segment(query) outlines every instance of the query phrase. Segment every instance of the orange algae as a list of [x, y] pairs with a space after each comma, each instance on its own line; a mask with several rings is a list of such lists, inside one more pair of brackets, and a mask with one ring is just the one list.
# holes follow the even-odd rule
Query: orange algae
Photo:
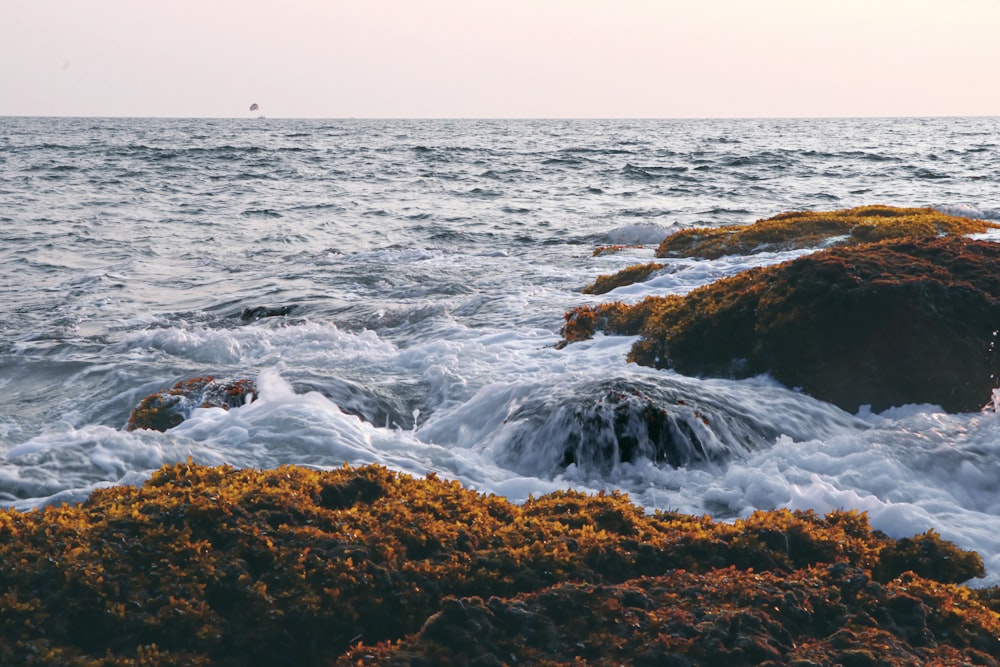
[[662, 297], [650, 296], [638, 304], [628, 305], [618, 301], [594, 306], [583, 306], [572, 309], [565, 314], [565, 323], [561, 331], [562, 339], [556, 347], [561, 349], [570, 343], [590, 339], [598, 330], [614, 335], [636, 335], [640, 333], [649, 319], [663, 312], [670, 312], [681, 304], [683, 298], [674, 296]]
[[[981, 559], [930, 534], [899, 542], [871, 530], [862, 513], [760, 512], [733, 524], [670, 512], [645, 513], [620, 493], [590, 495], [563, 490], [516, 505], [432, 476], [419, 480], [376, 466], [320, 471], [288, 466], [265, 472], [185, 464], [163, 467], [144, 486], [98, 489], [85, 504], [27, 512], [0, 510], [0, 664], [91, 665], [302, 665], [391, 663], [416, 654], [438, 664], [454, 664], [486, 653], [523, 664], [605, 664], [634, 655], [689, 654], [694, 660], [787, 660], [807, 654], [833, 659], [848, 650], [866, 650], [893, 665], [893, 655], [950, 665], [953, 657], [989, 665], [999, 653], [1000, 615], [983, 603], [995, 595], [951, 584], [983, 573]], [[855, 639], [831, 640], [839, 632], [854, 632]]]
[[593, 251], [592, 256], [596, 257], [604, 255], [617, 253], [629, 249], [642, 249], [643, 245], [629, 244], [617, 244], [613, 245], [605, 245], [599, 246]]
[[611, 291], [616, 288], [644, 281], [653, 273], [665, 267], [661, 263], [648, 263], [639, 265], [632, 265], [614, 274], [599, 276], [594, 282], [583, 289], [581, 293], [600, 295]]
[[943, 235], [964, 235], [987, 232], [1000, 226], [991, 222], [946, 214], [927, 208], [902, 208], [879, 205], [874, 205], [824, 212], [798, 211], [784, 213], [746, 225], [738, 225], [715, 228], [696, 228], [681, 230], [666, 237], [657, 249], [656, 257], [682, 256], [714, 259], [726, 255], [857, 244], [891, 239], [932, 237]]
[[909, 403], [934, 403], [950, 411], [975, 411], [988, 402], [1000, 370], [1000, 356], [994, 344], [996, 322], [1000, 315], [1000, 244], [951, 236], [896, 240], [822, 250], [789, 262], [749, 270], [694, 290], [684, 297], [651, 298], [633, 306], [617, 302], [567, 311], [561, 346], [590, 337], [596, 331], [641, 337], [630, 350], [629, 361], [692, 375], [739, 378], [767, 372], [782, 383], [853, 412], [866, 403], [877, 411]]
[[227, 409], [241, 405], [256, 393], [255, 383], [248, 379], [243, 379], [222, 383], [216, 381], [213, 376], [209, 375], [179, 381], [169, 389], [147, 396], [130, 414], [126, 427], [130, 431], [138, 429], [165, 431], [178, 425], [185, 419], [187, 410], [196, 407], [219, 407]]

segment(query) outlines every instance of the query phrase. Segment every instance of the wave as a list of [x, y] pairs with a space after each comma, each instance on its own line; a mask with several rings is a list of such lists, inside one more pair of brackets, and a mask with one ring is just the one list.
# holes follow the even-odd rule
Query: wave
[[977, 219], [996, 220], [1000, 220], [1000, 208], [984, 208], [968, 203], [958, 203], [956, 204], [937, 204], [933, 206], [934, 209], [943, 213], [952, 215], [968, 217]]
[[629, 163], [622, 168], [621, 172], [626, 178], [638, 180], [653, 180], [665, 178], [675, 178], [686, 173], [690, 168], [686, 166], [649, 166], [641, 167]]
[[669, 234], [671, 226], [665, 226], [657, 223], [643, 222], [617, 227], [604, 233], [602, 239], [603, 243], [629, 245], [645, 245], [658, 244]]

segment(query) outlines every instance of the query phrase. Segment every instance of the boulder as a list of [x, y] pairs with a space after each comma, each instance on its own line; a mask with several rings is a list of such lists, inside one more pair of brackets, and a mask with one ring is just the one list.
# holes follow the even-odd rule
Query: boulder
[[615, 244], [611, 245], [601, 245], [596, 247], [591, 255], [594, 257], [618, 253], [624, 250], [633, 249], [642, 249], [644, 246], [637, 244]]
[[138, 429], [165, 431], [176, 426], [189, 417], [192, 411], [197, 408], [219, 407], [227, 410], [232, 407], [237, 407], [252, 400], [256, 392], [253, 380], [243, 379], [225, 382], [218, 382], [211, 376], [203, 376], [177, 382], [173, 387], [148, 396], [131, 412], [126, 427], [130, 431]]
[[698, 289], [683, 297], [649, 298], [633, 307], [614, 303], [567, 312], [564, 339], [569, 343], [602, 328], [611, 333], [642, 334], [628, 357], [636, 363], [700, 376], [745, 377], [768, 373], [782, 383], [853, 412], [867, 404], [877, 411], [904, 404], [932, 403], [954, 412], [975, 411], [991, 401], [992, 390], [1000, 384], [1000, 355], [996, 343], [1000, 321], [1000, 244], [958, 237], [946, 236], [831, 248], [772, 267], [752, 269]]

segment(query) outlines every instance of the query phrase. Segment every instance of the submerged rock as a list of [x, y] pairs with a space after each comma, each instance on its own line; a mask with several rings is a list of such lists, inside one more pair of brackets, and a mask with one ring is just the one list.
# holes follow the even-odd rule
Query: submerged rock
[[588, 337], [594, 330], [643, 335], [630, 352], [630, 361], [692, 375], [738, 377], [768, 373], [784, 384], [853, 412], [867, 404], [877, 411], [902, 404], [931, 403], [950, 411], [974, 411], [990, 401], [992, 390], [1000, 384], [1000, 355], [996, 343], [1000, 321], [1000, 244], [957, 237], [894, 241], [829, 249], [772, 267], [753, 269], [695, 290], [685, 297], [650, 297], [635, 306], [613, 304], [575, 309], [566, 314], [565, 343]]
[[287, 316], [296, 310], [296, 305], [284, 305], [282, 306], [260, 306], [244, 308], [240, 315], [241, 320], [247, 322], [259, 320], [265, 318]]
[[822, 517], [810, 512], [766, 511], [730, 523], [669, 512], [647, 513], [620, 494], [550, 493], [517, 506], [495, 496], [484, 496], [432, 475], [420, 480], [376, 466], [322, 471], [286, 466], [269, 472], [179, 464], [158, 470], [144, 486], [101, 488], [86, 503], [26, 513], [0, 509], [0, 661], [4, 664], [91, 665], [426, 665], [735, 664], [862, 664], [849, 656], [864, 651], [872, 664], [998, 665], [1000, 620], [996, 590], [974, 590], [952, 583], [984, 574], [981, 559], [929, 534], [903, 542], [871, 530], [864, 513], [838, 511]]
[[929, 208], [903, 208], [875, 205], [825, 212], [788, 212], [747, 225], [737, 225], [714, 228], [694, 228], [678, 231], [665, 238], [657, 249], [656, 256], [661, 258], [675, 256], [708, 258], [712, 259], [731, 254], [745, 255], [760, 252], [860, 244], [892, 239], [933, 237], [943, 235], [963, 235], [986, 232], [1000, 227], [994, 223], [941, 213]]
[[197, 408], [219, 407], [227, 410], [232, 407], [238, 407], [253, 399], [257, 388], [252, 380], [244, 379], [226, 382], [217, 382], [211, 375], [180, 381], [172, 387], [146, 397], [131, 413], [126, 426], [127, 430], [144, 429], [165, 431], [178, 425], [190, 416], [191, 412]]
[[737, 406], [710, 396], [694, 397], [686, 388], [631, 380], [581, 381], [556, 391], [547, 387], [542, 394], [528, 397], [511, 411], [498, 431], [502, 443], [498, 455], [506, 465], [518, 470], [555, 473], [572, 464], [595, 471], [608, 470], [619, 464], [645, 460], [674, 467], [723, 462], [769, 446], [780, 433], [773, 425], [763, 423]]

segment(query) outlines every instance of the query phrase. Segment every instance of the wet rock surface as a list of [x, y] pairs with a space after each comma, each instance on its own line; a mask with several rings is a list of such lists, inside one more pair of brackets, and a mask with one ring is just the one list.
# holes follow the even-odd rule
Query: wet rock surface
[[770, 445], [781, 432], [776, 426], [737, 409], [723, 400], [709, 396], [696, 396], [684, 387], [665, 382], [658, 383], [622, 379], [613, 381], [577, 382], [558, 391], [547, 389], [544, 394], [527, 397], [504, 421], [506, 465], [527, 470], [549, 469], [553, 472], [571, 465], [593, 470], [608, 470], [618, 464], [645, 460], [674, 467], [721, 463]]
[[126, 426], [127, 430], [145, 429], [161, 431], [165, 431], [178, 425], [190, 416], [191, 412], [197, 408], [219, 407], [227, 410], [244, 404], [252, 400], [257, 391], [253, 380], [244, 379], [225, 381], [217, 381], [211, 376], [202, 376], [178, 382], [172, 387], [146, 397], [131, 413]]

